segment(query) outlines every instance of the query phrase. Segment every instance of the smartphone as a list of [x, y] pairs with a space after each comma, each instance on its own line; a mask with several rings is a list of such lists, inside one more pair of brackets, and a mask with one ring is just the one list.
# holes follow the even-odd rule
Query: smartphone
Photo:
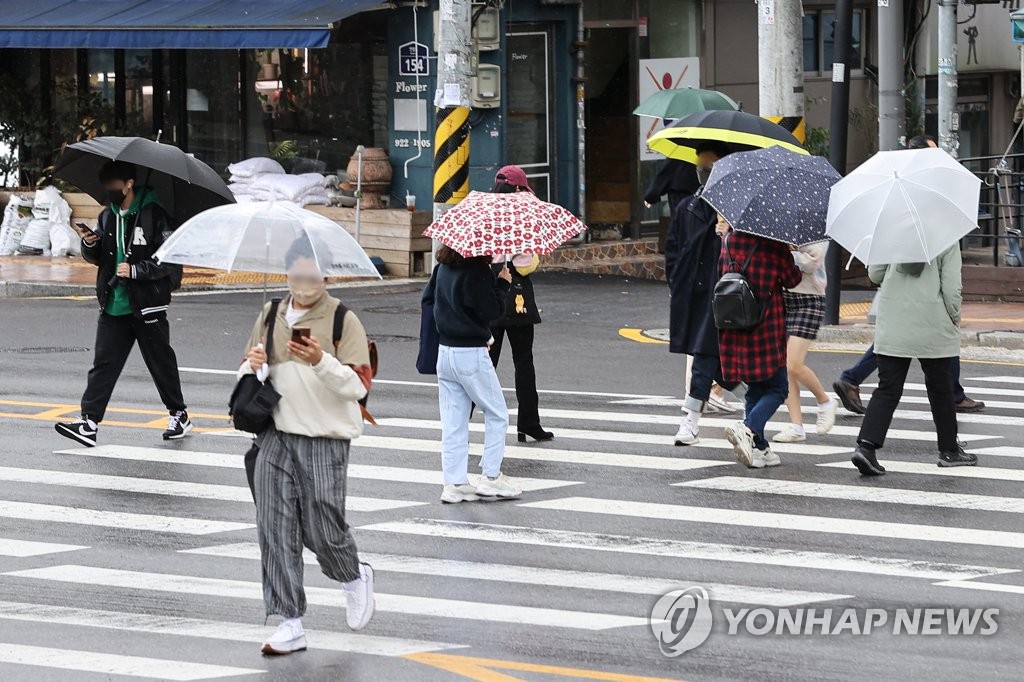
[[91, 235], [95, 235], [92, 229], [85, 223], [81, 222], [77, 222], [74, 226], [76, 230], [81, 237], [85, 238]]
[[303, 345], [307, 344], [306, 340], [310, 337], [311, 332], [310, 328], [298, 327], [294, 327], [292, 330], [292, 342]]

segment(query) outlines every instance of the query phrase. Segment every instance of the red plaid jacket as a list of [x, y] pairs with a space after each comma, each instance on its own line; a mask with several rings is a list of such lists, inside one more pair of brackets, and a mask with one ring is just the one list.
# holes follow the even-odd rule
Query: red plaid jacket
[[733, 231], [723, 243], [719, 265], [720, 275], [729, 271], [730, 256], [741, 268], [756, 243], [757, 249], [744, 274], [755, 293], [767, 307], [765, 319], [759, 327], [746, 331], [723, 330], [719, 332], [721, 365], [724, 379], [732, 381], [754, 382], [767, 380], [786, 364], [787, 339], [782, 290], [794, 287], [800, 283], [802, 276], [787, 246], [779, 242], [758, 237], [748, 233]]

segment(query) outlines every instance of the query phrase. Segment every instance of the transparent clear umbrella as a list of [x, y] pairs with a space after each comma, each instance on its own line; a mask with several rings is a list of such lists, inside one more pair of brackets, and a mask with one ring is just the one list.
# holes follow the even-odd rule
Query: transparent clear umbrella
[[312, 254], [323, 277], [381, 278], [371, 259], [346, 229], [328, 218], [288, 202], [255, 202], [217, 207], [196, 215], [176, 230], [155, 255], [159, 261], [213, 269], [270, 274], [287, 274], [287, 255], [299, 251]]

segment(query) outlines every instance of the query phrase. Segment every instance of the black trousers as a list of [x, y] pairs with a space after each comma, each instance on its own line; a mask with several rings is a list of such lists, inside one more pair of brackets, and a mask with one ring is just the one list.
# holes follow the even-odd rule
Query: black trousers
[[494, 342], [490, 350], [490, 354], [493, 365], [497, 367], [500, 357], [505, 336], [507, 336], [512, 353], [515, 372], [515, 389], [518, 405], [517, 426], [519, 430], [530, 429], [540, 426], [539, 403], [533, 354], [534, 325], [523, 326], [497, 327], [492, 328]]
[[89, 372], [87, 386], [81, 402], [82, 413], [97, 422], [102, 421], [116, 384], [133, 347], [137, 341], [145, 363], [153, 379], [161, 399], [169, 413], [187, 409], [183, 399], [176, 355], [170, 344], [170, 330], [166, 314], [144, 320], [131, 315], [123, 316], [111, 316], [101, 312], [97, 326], [93, 368]]
[[[878, 361], [879, 386], [871, 395], [858, 440], [869, 442], [881, 448], [884, 444], [885, 438], [902, 395], [912, 359], [880, 355], [876, 356]], [[925, 377], [926, 389], [937, 434], [939, 451], [954, 451], [957, 446], [957, 420], [953, 395], [953, 386], [950, 380], [950, 368], [954, 358], [919, 359]]]

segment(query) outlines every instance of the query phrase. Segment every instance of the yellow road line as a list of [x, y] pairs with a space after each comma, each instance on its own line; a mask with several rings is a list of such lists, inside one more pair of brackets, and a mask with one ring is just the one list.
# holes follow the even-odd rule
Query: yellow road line
[[619, 330], [620, 336], [632, 341], [640, 343], [668, 345], [668, 342], [663, 340], [650, 337], [644, 334], [643, 330], [631, 328], [624, 328]]
[[613, 673], [583, 669], [527, 663], [522, 662], [431, 653], [410, 654], [404, 658], [462, 676], [480, 682], [520, 682], [523, 678], [509, 676], [495, 670], [524, 672], [586, 680], [597, 680], [605, 682], [681, 682], [677, 680]]

